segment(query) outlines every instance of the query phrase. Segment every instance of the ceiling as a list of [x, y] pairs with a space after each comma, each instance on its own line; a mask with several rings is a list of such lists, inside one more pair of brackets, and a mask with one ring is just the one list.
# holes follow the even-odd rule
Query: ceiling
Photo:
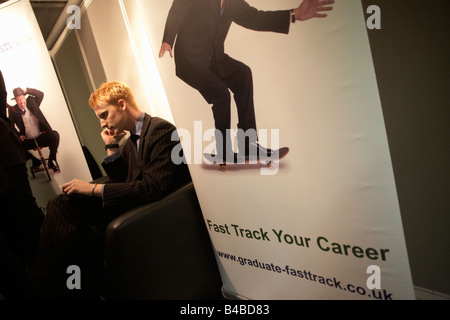
[[[30, 0], [31, 5], [35, 14], [42, 33], [46, 41], [57, 21], [64, 9], [68, 1], [60, 0], [45, 0], [47, 1]], [[5, 0], [0, 0], [0, 3], [8, 2]]]

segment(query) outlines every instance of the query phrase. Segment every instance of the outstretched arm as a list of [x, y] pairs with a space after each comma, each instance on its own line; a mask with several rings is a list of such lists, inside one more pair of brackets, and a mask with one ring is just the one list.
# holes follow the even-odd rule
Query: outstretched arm
[[296, 20], [305, 21], [314, 18], [323, 18], [327, 17], [327, 14], [321, 12], [333, 10], [333, 8], [331, 5], [336, 1], [332, 0], [326, 0], [322, 1], [316, 0], [304, 0], [298, 8], [294, 9], [295, 17]]

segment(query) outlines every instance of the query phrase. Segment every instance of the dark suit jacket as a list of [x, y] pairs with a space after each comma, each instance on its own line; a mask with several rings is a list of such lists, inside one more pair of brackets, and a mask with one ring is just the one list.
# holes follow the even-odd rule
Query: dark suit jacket
[[250, 6], [243, 0], [227, 0], [224, 14], [220, 16], [221, 0], [174, 0], [167, 19], [163, 40], [173, 46], [176, 37], [175, 52], [176, 74], [183, 80], [195, 87], [202, 75], [209, 71], [211, 60], [215, 58], [219, 75], [224, 78], [229, 71], [228, 64], [231, 60], [224, 52], [224, 43], [232, 21], [246, 28], [258, 31], [269, 31], [281, 33], [288, 33], [290, 24], [290, 10], [274, 11], [260, 11]]
[[[22, 146], [15, 132], [6, 116], [1, 115], [0, 118], [0, 184], [0, 196], [11, 187], [15, 181], [13, 177], [10, 177], [10, 170], [16, 167], [21, 166], [25, 166], [25, 158]], [[25, 181], [28, 183], [28, 180]]]
[[102, 164], [111, 182], [105, 185], [103, 197], [103, 203], [105, 207], [112, 206], [135, 206], [157, 200], [185, 184], [191, 180], [186, 164], [175, 165], [172, 161], [171, 154], [174, 147], [179, 144], [178, 135], [176, 141], [172, 141], [172, 135], [176, 129], [172, 124], [160, 118], [150, 116], [146, 114], [144, 118], [139, 147], [137, 169], [131, 179], [127, 179], [131, 165], [130, 150], [133, 147], [130, 140], [126, 141], [120, 149], [121, 157], [113, 162]]
[[8, 171], [13, 168], [20, 165], [25, 165], [25, 159], [20, 142], [15, 135], [13, 129], [9, 120], [6, 116], [6, 100], [7, 94], [2, 73], [0, 72], [0, 106], [1, 110], [0, 115], [0, 188], [0, 195], [3, 195], [7, 190], [11, 188], [11, 182], [8, 176]]
[[[20, 142], [15, 135], [10, 122], [6, 115], [6, 113], [0, 112], [0, 188], [0, 195], [3, 195], [7, 190], [11, 188], [11, 182], [8, 176], [8, 171], [17, 166], [21, 165], [25, 165], [25, 157]], [[2, 111], [6, 111], [6, 99], [7, 95], [4, 80], [0, 70], [0, 107]]]
[[[42, 102], [44, 97], [44, 93], [38, 90], [29, 88], [27, 90], [28, 95], [27, 102], [27, 107], [30, 112], [39, 120], [40, 124], [40, 128], [41, 132], [46, 131], [51, 132], [52, 128], [41, 111], [40, 106]], [[25, 128], [21, 114], [21, 111], [17, 104], [13, 106], [9, 113], [9, 118], [12, 124], [17, 126], [19, 130], [18, 136], [22, 135], [25, 136]]]
[[6, 104], [7, 94], [6, 89], [2, 73], [0, 70], [0, 116], [4, 118], [6, 117], [6, 112], [7, 102]]
[[[20, 142], [9, 120], [3, 112], [0, 112], [0, 202], [1, 206], [0, 213], [0, 255], [2, 262], [0, 267], [2, 275], [0, 277], [2, 281], [7, 278], [12, 279], [19, 275], [19, 269], [16, 263], [16, 255], [22, 262], [29, 263], [33, 260], [39, 237], [40, 228], [44, 218], [43, 213], [38, 207], [30, 186], [28, 178], [27, 169], [25, 165], [25, 156]], [[3, 77], [0, 71], [0, 106], [2, 109], [6, 107], [6, 92]], [[15, 283], [16, 288], [21, 288], [19, 283]], [[9, 273], [13, 268], [14, 272]]]

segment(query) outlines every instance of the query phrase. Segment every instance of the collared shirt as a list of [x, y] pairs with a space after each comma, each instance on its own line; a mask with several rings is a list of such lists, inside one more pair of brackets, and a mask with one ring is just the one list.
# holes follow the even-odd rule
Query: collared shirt
[[134, 128], [131, 132], [131, 134], [135, 134], [135, 135], [139, 136], [139, 139], [137, 141], [137, 150], [139, 150], [140, 140], [140, 138], [142, 131], [143, 124], [145, 113], [143, 112], [138, 119], [135, 124]]
[[25, 108], [22, 114], [22, 118], [25, 128], [25, 132], [26, 136], [28, 139], [32, 139], [36, 138], [41, 134], [40, 130], [39, 121], [28, 109], [29, 108]]

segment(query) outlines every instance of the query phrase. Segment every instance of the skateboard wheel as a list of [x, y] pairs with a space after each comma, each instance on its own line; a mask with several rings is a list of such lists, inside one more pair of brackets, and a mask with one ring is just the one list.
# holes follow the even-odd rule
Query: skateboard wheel
[[222, 164], [221, 166], [220, 164], [220, 169], [222, 172], [226, 172], [227, 170], [227, 169], [226, 165]]

